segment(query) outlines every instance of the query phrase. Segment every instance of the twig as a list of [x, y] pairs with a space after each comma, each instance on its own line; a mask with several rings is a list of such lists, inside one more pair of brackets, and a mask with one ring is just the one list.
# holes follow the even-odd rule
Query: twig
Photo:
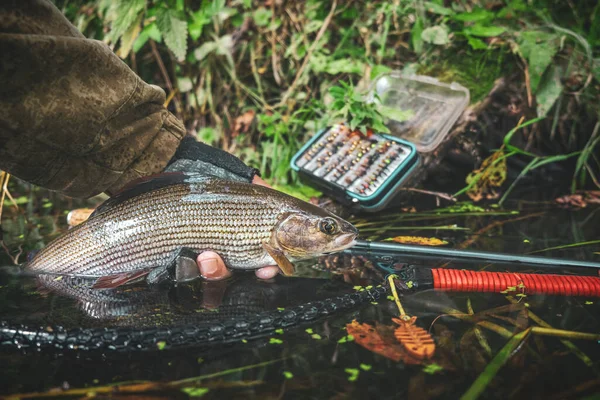
[[[159, 53], [155, 43], [153, 40], [150, 40], [151, 49], [154, 57], [159, 67], [161, 74], [166, 85], [169, 91], [169, 97], [172, 98], [175, 93], [171, 94], [173, 91], [173, 86], [165, 66]], [[176, 101], [176, 108], [179, 115], [180, 109], [180, 105], [178, 101]]]
[[[278, 72], [278, 64], [276, 46], [276, 38], [275, 29], [271, 29], [270, 41], [272, 49], [271, 52], [271, 60], [273, 72], [273, 76], [277, 84], [277, 85], [281, 86], [281, 78]], [[275, 18], [275, 1], [271, 1], [271, 23], [274, 24]]]
[[22, 245], [19, 245], [18, 248], [19, 252], [14, 256], [10, 255], [10, 251], [3, 240], [0, 240], [0, 243], [8, 256], [10, 257], [14, 265], [19, 265], [18, 258], [22, 255], [23, 251]]
[[280, 107], [286, 104], [287, 101], [291, 95], [295, 90], [312, 55], [318, 44], [318, 43], [325, 32], [333, 17], [335, 10], [337, 6], [337, 0], [334, 0], [331, 9], [318, 33], [317, 34], [315, 39], [308, 51], [301, 66], [296, 75], [294, 80], [290, 86], [283, 95], [281, 100], [274, 108]]
[[466, 240], [457, 246], [458, 249], [464, 249], [470, 246], [476, 242], [483, 234], [495, 228], [503, 225], [507, 223], [510, 223], [522, 220], [541, 216], [545, 214], [545, 212], [540, 212], [531, 214], [510, 219], [506, 220], [499, 221], [495, 221], [474, 233], [471, 238]]
[[413, 188], [403, 188], [400, 190], [404, 191], [408, 191], [430, 195], [450, 201], [455, 202], [458, 200], [455, 197], [450, 194], [445, 193], [441, 192], [431, 191], [421, 189]]

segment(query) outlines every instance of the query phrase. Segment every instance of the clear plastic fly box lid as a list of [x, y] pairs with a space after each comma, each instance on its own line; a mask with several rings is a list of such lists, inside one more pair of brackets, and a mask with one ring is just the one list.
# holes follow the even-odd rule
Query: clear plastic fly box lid
[[386, 124], [392, 135], [412, 142], [420, 153], [427, 153], [435, 150], [442, 141], [469, 103], [469, 90], [457, 83], [443, 83], [432, 77], [415, 75], [403, 75], [397, 71], [380, 75], [372, 82], [367, 100], [378, 104], [378, 109], [388, 120]]

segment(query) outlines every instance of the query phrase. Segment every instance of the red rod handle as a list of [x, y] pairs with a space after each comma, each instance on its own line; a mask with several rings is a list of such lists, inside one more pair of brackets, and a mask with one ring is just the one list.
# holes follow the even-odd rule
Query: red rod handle
[[529, 274], [506, 272], [481, 272], [451, 269], [432, 269], [434, 288], [448, 291], [467, 292], [502, 292], [511, 287], [516, 287], [516, 292], [526, 294], [540, 294], [574, 296], [591, 296], [600, 297], [600, 278], [591, 276], [554, 275], [546, 274]]

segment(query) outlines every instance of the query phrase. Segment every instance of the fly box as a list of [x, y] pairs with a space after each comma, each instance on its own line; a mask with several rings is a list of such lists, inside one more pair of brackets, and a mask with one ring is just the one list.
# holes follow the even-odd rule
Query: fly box
[[358, 131], [351, 131], [343, 122], [320, 131], [292, 158], [291, 166], [305, 181], [347, 205], [352, 205], [367, 211], [377, 211], [385, 207], [393, 198], [412, 174], [418, 173], [422, 156], [437, 149], [469, 102], [469, 91], [457, 83], [447, 84], [430, 77], [413, 75], [405, 76], [398, 72], [382, 74], [372, 82], [366, 101], [375, 103], [383, 115], [387, 115], [386, 125], [390, 134], [370, 133], [365, 135]]

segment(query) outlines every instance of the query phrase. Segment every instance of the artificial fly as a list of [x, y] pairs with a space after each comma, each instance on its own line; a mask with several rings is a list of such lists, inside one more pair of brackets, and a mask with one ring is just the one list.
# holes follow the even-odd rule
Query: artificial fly
[[432, 337], [425, 329], [416, 326], [417, 317], [407, 315], [399, 300], [394, 281], [397, 276], [393, 275], [389, 275], [388, 280], [394, 300], [398, 308], [400, 316], [399, 318], [392, 318], [392, 321], [399, 326], [394, 331], [394, 336], [402, 345], [407, 352], [412, 356], [421, 360], [425, 359], [429, 359], [434, 355], [436, 346]]

